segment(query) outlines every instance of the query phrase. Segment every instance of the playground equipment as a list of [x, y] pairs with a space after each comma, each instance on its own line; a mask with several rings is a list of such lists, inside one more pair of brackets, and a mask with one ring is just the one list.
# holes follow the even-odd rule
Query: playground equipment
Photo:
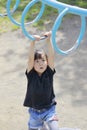
[[[21, 0], [17, 0], [13, 8], [10, 12], [11, 15], [15, 12], [19, 5], [20, 1]], [[4, 17], [9, 15], [7, 13], [1, 14], [0, 12], [0, 17]], [[9, 1], [8, 0], [8, 2], [9, 2]]]
[[[10, 7], [12, 0], [7, 0], [7, 7], [6, 5], [7, 10], [7, 14], [11, 21], [18, 26], [20, 26], [22, 29], [25, 36], [32, 40], [36, 40], [35, 39], [27, 30], [25, 26], [26, 25], [30, 25], [40, 20], [40, 19], [44, 12], [46, 4], [47, 5], [57, 9], [58, 11], [58, 16], [52, 28], [52, 43], [55, 51], [60, 54], [63, 55], [69, 54], [71, 52], [77, 49], [78, 46], [80, 45], [81, 41], [82, 40], [85, 33], [86, 25], [87, 9], [85, 9], [78, 7], [62, 3], [55, 0], [33, 0], [27, 4], [27, 5], [24, 9], [22, 13], [21, 20], [21, 22], [20, 23], [15, 20], [12, 16], [12, 12], [14, 12], [18, 7], [19, 3], [20, 5], [20, 0], [16, 0], [16, 3], [13, 10], [14, 10], [14, 11], [10, 11]], [[71, 14], [70, 13], [76, 15], [80, 16], [81, 18], [81, 27], [79, 35], [76, 41], [76, 42], [73, 47], [72, 47], [68, 50], [64, 51], [59, 48], [57, 43], [56, 42], [56, 33], [60, 26], [63, 18], [66, 14], [69, 14], [67, 13]], [[32, 22], [25, 23], [25, 17], [28, 12], [29, 12], [30, 8], [36, 4], [36, 3], [40, 2], [42, 5], [39, 13], [36, 17]], [[45, 38], [46, 37], [41, 37], [41, 40]]]
[[[77, 7], [65, 4], [62, 3], [55, 0], [32, 0], [25, 8], [22, 14], [22, 18], [21, 20], [23, 33], [29, 38], [32, 40], [34, 40], [34, 37], [30, 34], [28, 33], [25, 27], [24, 20], [27, 13], [32, 6], [37, 2], [42, 2], [43, 5], [47, 5], [57, 9], [59, 10], [59, 14], [55, 22], [54, 23], [53, 27], [52, 28], [52, 40], [53, 46], [56, 52], [57, 52], [63, 55], [68, 54], [74, 50], [80, 45], [81, 41], [83, 38], [85, 32], [86, 24], [86, 19], [85, 19], [87, 15], [87, 10], [85, 9], [84, 9]], [[61, 50], [58, 46], [55, 39], [56, 35], [56, 33], [58, 29], [60, 26], [63, 16], [67, 14], [68, 13], [70, 13], [78, 15], [81, 17], [81, 28], [79, 36], [74, 46], [68, 50], [66, 51]], [[29, 24], [31, 24], [35, 22], [37, 22], [33, 20], [32, 23]], [[37, 19], [39, 20], [40, 17]], [[42, 15], [37, 15], [40, 16], [41, 16]], [[42, 11], [41, 14], [43, 13]]]

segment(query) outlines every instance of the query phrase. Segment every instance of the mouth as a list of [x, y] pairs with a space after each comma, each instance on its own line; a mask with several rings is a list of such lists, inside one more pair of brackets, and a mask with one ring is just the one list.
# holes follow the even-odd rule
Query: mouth
[[40, 67], [40, 69], [43, 69], [43, 67]]

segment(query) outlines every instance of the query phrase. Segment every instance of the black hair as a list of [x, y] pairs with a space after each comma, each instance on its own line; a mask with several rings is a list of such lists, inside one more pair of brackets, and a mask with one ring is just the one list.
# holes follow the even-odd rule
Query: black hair
[[36, 50], [34, 56], [34, 60], [40, 59], [44, 58], [42, 57], [45, 56], [47, 61], [48, 59], [48, 57], [46, 53], [42, 50]]

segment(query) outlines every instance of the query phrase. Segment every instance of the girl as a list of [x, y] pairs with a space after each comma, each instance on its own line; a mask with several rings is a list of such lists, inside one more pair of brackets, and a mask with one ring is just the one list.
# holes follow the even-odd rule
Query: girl
[[29, 119], [28, 127], [29, 125], [29, 130], [38, 130], [38, 129], [43, 127], [44, 123], [45, 122], [46, 122], [50, 130], [58, 130], [58, 124], [55, 109], [56, 104], [54, 91], [53, 86], [53, 75], [55, 74], [54, 63], [54, 53], [52, 45], [50, 41], [51, 34], [51, 30], [50, 32], [45, 32], [47, 33], [43, 34], [47, 36], [48, 54], [48, 57], [43, 50], [36, 50], [34, 54], [34, 52], [35, 42], [40, 40], [40, 36], [36, 35], [34, 35], [34, 36], [36, 40], [31, 42], [30, 44], [29, 51], [29, 57], [28, 66], [26, 71], [27, 81], [28, 81], [27, 85], [27, 89], [26, 96], [24, 102], [24, 106], [29, 107], [30, 121]]

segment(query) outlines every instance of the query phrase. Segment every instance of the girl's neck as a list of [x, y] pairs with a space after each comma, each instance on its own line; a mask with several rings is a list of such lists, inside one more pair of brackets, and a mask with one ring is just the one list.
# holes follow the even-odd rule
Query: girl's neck
[[38, 73], [39, 76], [43, 75], [41, 74], [43, 73]]

